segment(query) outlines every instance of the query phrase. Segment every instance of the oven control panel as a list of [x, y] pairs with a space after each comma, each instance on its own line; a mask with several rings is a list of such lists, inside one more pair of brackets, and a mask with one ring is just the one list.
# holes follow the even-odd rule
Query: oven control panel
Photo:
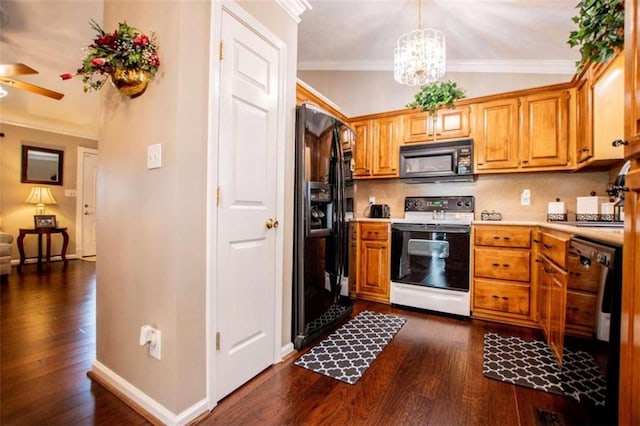
[[405, 212], [423, 212], [436, 211], [459, 212], [474, 212], [474, 196], [444, 196], [440, 197], [424, 196], [418, 196], [416, 197], [405, 197]]

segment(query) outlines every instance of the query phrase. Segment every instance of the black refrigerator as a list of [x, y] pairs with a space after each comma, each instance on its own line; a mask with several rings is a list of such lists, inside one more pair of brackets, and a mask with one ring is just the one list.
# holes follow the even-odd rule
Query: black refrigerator
[[332, 330], [351, 314], [352, 303], [349, 297], [341, 296], [341, 281], [347, 270], [348, 248], [348, 224], [345, 218], [346, 204], [344, 193], [346, 177], [344, 155], [342, 149], [345, 138], [354, 139], [353, 131], [337, 118], [311, 104], [304, 104], [296, 108], [295, 192], [293, 263], [293, 289], [292, 334], [295, 348], [300, 349], [327, 332]]

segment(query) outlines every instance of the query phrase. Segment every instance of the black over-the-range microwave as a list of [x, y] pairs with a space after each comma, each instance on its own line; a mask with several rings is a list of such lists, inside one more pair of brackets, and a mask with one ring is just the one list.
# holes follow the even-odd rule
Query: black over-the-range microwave
[[459, 139], [449, 141], [420, 143], [420, 144], [405, 145], [400, 147], [400, 178], [406, 179], [408, 183], [441, 182], [473, 182], [473, 139]]

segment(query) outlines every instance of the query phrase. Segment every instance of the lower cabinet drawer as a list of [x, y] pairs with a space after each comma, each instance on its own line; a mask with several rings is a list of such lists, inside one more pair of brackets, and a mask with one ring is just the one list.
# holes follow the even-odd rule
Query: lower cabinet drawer
[[566, 323], [594, 328], [595, 327], [597, 304], [597, 296], [594, 294], [589, 294], [581, 293], [569, 290], [567, 293], [566, 316]]
[[474, 279], [474, 307], [479, 308], [493, 310], [508, 313], [524, 315], [529, 315], [530, 309], [530, 285], [514, 283], [501, 283], [493, 281], [478, 279]]
[[474, 250], [474, 275], [480, 277], [515, 281], [530, 282], [530, 252], [526, 251], [476, 247]]

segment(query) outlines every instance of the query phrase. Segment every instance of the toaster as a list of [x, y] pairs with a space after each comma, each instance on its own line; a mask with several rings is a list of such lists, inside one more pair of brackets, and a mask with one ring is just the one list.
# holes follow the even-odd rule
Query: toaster
[[390, 209], [389, 205], [385, 204], [372, 204], [370, 207], [370, 217], [373, 218], [389, 218], [390, 216]]

